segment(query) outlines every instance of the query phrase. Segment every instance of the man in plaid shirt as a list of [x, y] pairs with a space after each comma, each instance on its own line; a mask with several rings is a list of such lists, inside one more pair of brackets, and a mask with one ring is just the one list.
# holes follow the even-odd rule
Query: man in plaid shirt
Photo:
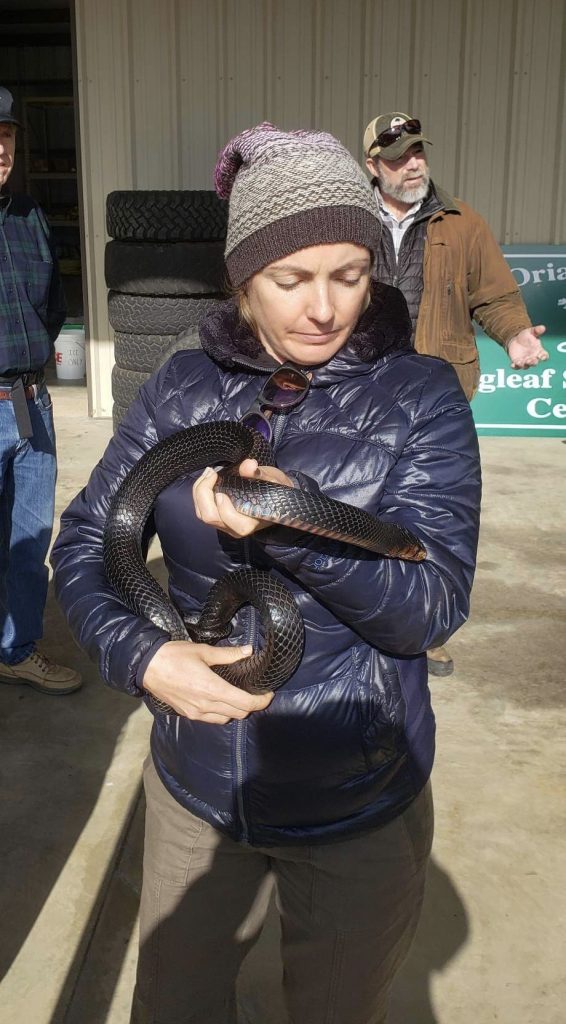
[[35, 645], [42, 635], [48, 576], [45, 562], [53, 525], [56, 472], [56, 454], [51, 402], [44, 380], [44, 368], [65, 317], [65, 303], [48, 227], [43, 212], [30, 197], [9, 195], [3, 191], [13, 166], [18, 122], [14, 116], [11, 92], [0, 86], [0, 682], [25, 683], [44, 693], [67, 694], [82, 685], [77, 672], [51, 662]]

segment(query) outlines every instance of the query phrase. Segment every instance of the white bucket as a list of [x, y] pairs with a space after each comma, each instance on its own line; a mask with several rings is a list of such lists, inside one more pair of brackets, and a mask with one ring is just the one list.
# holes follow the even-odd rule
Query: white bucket
[[61, 331], [55, 342], [55, 363], [57, 379], [63, 381], [75, 381], [84, 379], [86, 369], [85, 358], [85, 331], [81, 328], [74, 328]]

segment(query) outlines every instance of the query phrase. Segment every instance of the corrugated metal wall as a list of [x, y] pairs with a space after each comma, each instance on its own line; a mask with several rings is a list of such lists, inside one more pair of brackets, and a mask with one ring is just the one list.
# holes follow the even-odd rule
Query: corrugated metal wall
[[110, 414], [109, 376], [112, 360], [103, 271], [105, 195], [115, 188], [210, 188], [216, 154], [230, 135], [265, 118], [287, 128], [309, 126], [332, 131], [361, 159], [361, 136], [368, 119], [383, 110], [400, 109], [420, 117], [434, 145], [429, 155], [434, 179], [475, 206], [487, 218], [500, 242], [563, 242], [566, 237], [565, 141], [566, 81], [566, 6], [564, 0], [76, 0], [77, 54], [91, 331], [98, 344], [90, 348], [91, 406], [95, 415]]

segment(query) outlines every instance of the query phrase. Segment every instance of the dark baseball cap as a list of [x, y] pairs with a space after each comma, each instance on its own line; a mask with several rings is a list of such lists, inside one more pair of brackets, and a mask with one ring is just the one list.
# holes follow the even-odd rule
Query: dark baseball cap
[[[363, 139], [364, 155], [373, 158], [380, 156], [387, 160], [397, 160], [413, 145], [426, 142], [432, 144], [424, 135], [419, 120], [399, 111], [379, 115], [371, 120], [366, 128]], [[383, 134], [391, 131], [392, 139], [388, 145], [379, 145], [378, 138]]]
[[13, 97], [10, 91], [4, 87], [0, 86], [0, 123], [12, 124], [20, 128], [20, 122], [13, 116]]

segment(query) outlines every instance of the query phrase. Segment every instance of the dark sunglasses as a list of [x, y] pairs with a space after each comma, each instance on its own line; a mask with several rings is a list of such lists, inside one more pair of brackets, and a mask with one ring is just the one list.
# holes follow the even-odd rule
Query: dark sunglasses
[[422, 130], [420, 121], [417, 119], [410, 119], [400, 124], [385, 130], [378, 135], [375, 144], [385, 149], [399, 139], [404, 132], [411, 135], [421, 134]]
[[243, 425], [258, 432], [266, 441], [270, 442], [272, 438], [272, 430], [269, 420], [272, 411], [287, 411], [300, 403], [306, 395], [310, 385], [309, 376], [301, 370], [289, 364], [283, 364], [269, 376], [252, 406], [240, 420]]

